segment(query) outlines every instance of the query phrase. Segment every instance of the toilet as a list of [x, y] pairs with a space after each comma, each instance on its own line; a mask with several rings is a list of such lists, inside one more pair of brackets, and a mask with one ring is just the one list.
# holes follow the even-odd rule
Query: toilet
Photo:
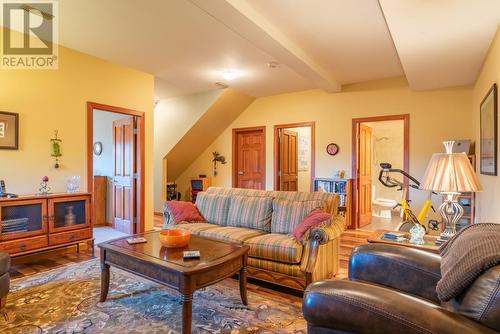
[[376, 189], [374, 185], [372, 187], [372, 215], [378, 217], [382, 218], [391, 219], [392, 217], [392, 209], [398, 204], [396, 200], [389, 199], [383, 198], [376, 198]]

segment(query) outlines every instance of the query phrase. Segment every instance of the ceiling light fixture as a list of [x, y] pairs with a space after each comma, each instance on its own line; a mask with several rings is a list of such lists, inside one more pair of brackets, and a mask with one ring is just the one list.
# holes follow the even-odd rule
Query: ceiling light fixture
[[238, 77], [238, 73], [236, 70], [232, 69], [227, 69], [223, 71], [222, 72], [222, 76], [225, 80], [230, 81], [231, 81], [237, 78]]
[[275, 61], [269, 61], [271, 62], [267, 62], [269, 63], [267, 64], [269, 68], [273, 68], [273, 69], [278, 67], [279, 63]]

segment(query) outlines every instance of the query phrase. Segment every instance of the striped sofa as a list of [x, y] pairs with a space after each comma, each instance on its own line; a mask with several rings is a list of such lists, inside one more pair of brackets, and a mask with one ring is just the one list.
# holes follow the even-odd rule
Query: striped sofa
[[[317, 280], [330, 278], [337, 273], [339, 265], [339, 238], [345, 227], [345, 218], [338, 214], [339, 198], [337, 194], [275, 191], [229, 188], [209, 187], [206, 192], [198, 193], [196, 205], [206, 220], [206, 223], [182, 223], [175, 225], [172, 221], [169, 212], [165, 210], [165, 228], [178, 228], [190, 230], [193, 234], [216, 239], [247, 244], [250, 248], [248, 256], [248, 276], [303, 291], [309, 283]], [[297, 242], [290, 234], [294, 227], [316, 206], [332, 214], [332, 219], [310, 230], [302, 242]]]

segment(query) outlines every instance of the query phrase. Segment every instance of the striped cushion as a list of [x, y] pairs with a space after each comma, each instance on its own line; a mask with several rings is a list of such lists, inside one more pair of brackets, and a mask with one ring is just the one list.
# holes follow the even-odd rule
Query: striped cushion
[[324, 211], [335, 215], [338, 213], [339, 199], [340, 199], [339, 194], [335, 193], [319, 192], [305, 192], [283, 191], [270, 191], [251, 189], [232, 188], [214, 187], [209, 187], [206, 191], [207, 193], [220, 195], [233, 196], [266, 197], [271, 197], [275, 199], [279, 199], [293, 201], [304, 201], [323, 200], [325, 203]]
[[300, 266], [295, 264], [289, 264], [283, 263], [267, 260], [253, 258], [249, 257], [246, 265], [253, 267], [279, 273], [285, 274], [290, 276], [304, 278], [304, 274], [301, 270]]
[[220, 227], [217, 225], [205, 223], [182, 223], [177, 225], [172, 226], [172, 228], [177, 229], [189, 230], [192, 234], [199, 235], [201, 231], [204, 231], [210, 229]]
[[239, 227], [218, 227], [216, 228], [211, 228], [200, 232], [199, 236], [230, 242], [238, 243], [242, 244], [246, 240], [266, 233], [259, 230], [243, 228]]
[[252, 228], [270, 232], [270, 227], [272, 212], [272, 198], [268, 197], [257, 197], [231, 196], [227, 224], [227, 226]]
[[256, 258], [265, 259], [286, 263], [296, 264], [301, 262], [303, 246], [287, 235], [270, 233], [265, 235], [252, 238], [245, 241], [244, 243], [250, 247], [248, 256]]
[[323, 200], [307, 201], [291, 201], [274, 199], [273, 202], [273, 209], [271, 225], [271, 233], [277, 233], [288, 234], [292, 233], [295, 227], [312, 211], [317, 208], [321, 208], [325, 205]]
[[215, 224], [223, 226], [227, 225], [227, 219], [230, 200], [229, 196], [210, 194], [203, 192], [197, 194], [196, 202], [196, 206], [202, 215], [208, 223]]

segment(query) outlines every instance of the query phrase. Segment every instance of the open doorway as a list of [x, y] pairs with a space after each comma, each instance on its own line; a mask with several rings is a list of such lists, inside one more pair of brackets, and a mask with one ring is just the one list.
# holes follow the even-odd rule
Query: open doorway
[[381, 163], [390, 163], [393, 167], [408, 171], [409, 167], [409, 115], [394, 115], [389, 116], [353, 119], [353, 172], [353, 176], [355, 184], [353, 197], [354, 219], [354, 227], [371, 230], [380, 229], [395, 230], [401, 221], [400, 210], [396, 206], [401, 200], [401, 193], [392, 188], [387, 188], [378, 181]]
[[305, 192], [312, 191], [313, 187], [315, 156], [315, 122], [304, 122], [298, 123], [275, 125], [274, 130], [274, 189], [285, 191], [301, 191]]
[[136, 111], [88, 102], [88, 188], [92, 193], [92, 217], [94, 228], [94, 233], [97, 243], [123, 236], [144, 232], [144, 206], [142, 202], [144, 195], [144, 155], [144, 139], [143, 135], [144, 113]]

